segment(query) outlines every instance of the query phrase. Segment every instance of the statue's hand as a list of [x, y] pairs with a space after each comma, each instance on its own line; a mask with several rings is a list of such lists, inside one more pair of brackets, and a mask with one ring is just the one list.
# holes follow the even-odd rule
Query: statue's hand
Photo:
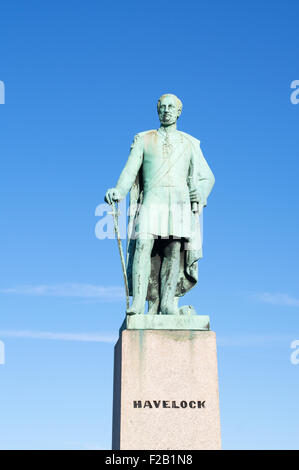
[[118, 189], [114, 188], [110, 188], [112, 189], [108, 189], [105, 196], [105, 202], [109, 203], [107, 204], [112, 204], [112, 202], [117, 202], [121, 200], [121, 195]]
[[190, 201], [193, 202], [197, 202], [197, 204], [200, 200], [199, 192], [195, 189], [190, 189], [192, 190], [189, 190], [190, 197]]

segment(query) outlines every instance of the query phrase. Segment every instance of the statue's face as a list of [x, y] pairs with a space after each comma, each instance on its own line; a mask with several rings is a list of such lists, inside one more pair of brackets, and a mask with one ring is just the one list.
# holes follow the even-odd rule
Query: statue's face
[[160, 105], [159, 112], [158, 112], [161, 125], [166, 126], [168, 126], [175, 123], [177, 119], [179, 114], [179, 110], [177, 100], [172, 96], [166, 96], [161, 99]]

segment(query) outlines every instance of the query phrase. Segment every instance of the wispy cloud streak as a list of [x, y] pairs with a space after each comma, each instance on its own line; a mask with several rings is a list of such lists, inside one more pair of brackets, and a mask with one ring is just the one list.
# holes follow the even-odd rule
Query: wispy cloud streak
[[[56, 332], [43, 331], [21, 330], [0, 330], [0, 338], [10, 337], [11, 338], [47, 340], [73, 341], [86, 342], [109, 343], [115, 343], [117, 339], [117, 336], [113, 334], [103, 333], [78, 333]], [[294, 337], [294, 334], [285, 334], [281, 335], [269, 334], [254, 334], [250, 335], [234, 334], [236, 335], [222, 336], [218, 336], [217, 345], [221, 347], [229, 346], [230, 347], [253, 347], [264, 346], [282, 343], [289, 344]]]
[[115, 343], [116, 339], [117, 339], [115, 335], [111, 334], [93, 333], [66, 333], [42, 331], [18, 330], [0, 330], [0, 337], [23, 338], [30, 339], [53, 340], [71, 341], [90, 342], [111, 343]]
[[248, 334], [250, 335], [234, 334], [236, 335], [223, 336], [219, 335], [217, 339], [217, 346], [224, 347], [226, 346], [231, 347], [251, 347], [268, 346], [272, 346], [282, 344], [286, 344], [288, 348], [290, 343], [294, 337], [294, 334], [283, 334], [279, 335], [271, 334]]
[[288, 306], [292, 306], [299, 307], [299, 298], [296, 298], [291, 296], [287, 294], [279, 293], [273, 293], [265, 292], [263, 293], [258, 293], [253, 295], [254, 298], [259, 301], [265, 303], [267, 303], [275, 305]]
[[120, 300], [124, 298], [124, 289], [120, 286], [105, 286], [88, 284], [72, 283], [62, 283], [64, 284], [48, 285], [29, 285], [17, 286], [9, 288], [1, 288], [0, 293], [4, 294], [17, 295], [47, 296], [69, 297], [92, 298], [107, 300]]

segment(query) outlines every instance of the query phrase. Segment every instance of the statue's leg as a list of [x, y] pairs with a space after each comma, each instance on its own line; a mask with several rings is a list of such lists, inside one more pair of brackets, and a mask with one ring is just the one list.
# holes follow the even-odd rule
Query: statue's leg
[[161, 302], [160, 309], [162, 314], [174, 314], [178, 313], [176, 307], [175, 308], [176, 303], [174, 301], [179, 274], [180, 260], [180, 256], [181, 240], [170, 240], [167, 244], [164, 250], [164, 256], [162, 264], [161, 273]]
[[148, 235], [148, 238], [138, 238], [136, 241], [136, 246], [134, 255], [132, 275], [133, 279], [133, 300], [132, 305], [128, 308], [126, 313], [129, 315], [138, 314], [143, 314], [144, 312], [146, 298], [151, 267], [151, 254], [154, 242], [154, 238]]

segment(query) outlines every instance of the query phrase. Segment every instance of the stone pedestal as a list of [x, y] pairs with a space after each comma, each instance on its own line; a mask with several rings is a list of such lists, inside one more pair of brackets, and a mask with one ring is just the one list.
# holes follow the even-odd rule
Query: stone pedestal
[[[221, 448], [216, 345], [216, 335], [213, 331], [177, 329], [127, 329], [125, 324], [120, 331], [120, 336], [115, 348], [114, 374], [113, 438], [112, 449], [147, 449], [152, 450], [217, 449]], [[189, 321], [194, 324], [194, 318]], [[207, 327], [207, 322], [203, 322]]]

